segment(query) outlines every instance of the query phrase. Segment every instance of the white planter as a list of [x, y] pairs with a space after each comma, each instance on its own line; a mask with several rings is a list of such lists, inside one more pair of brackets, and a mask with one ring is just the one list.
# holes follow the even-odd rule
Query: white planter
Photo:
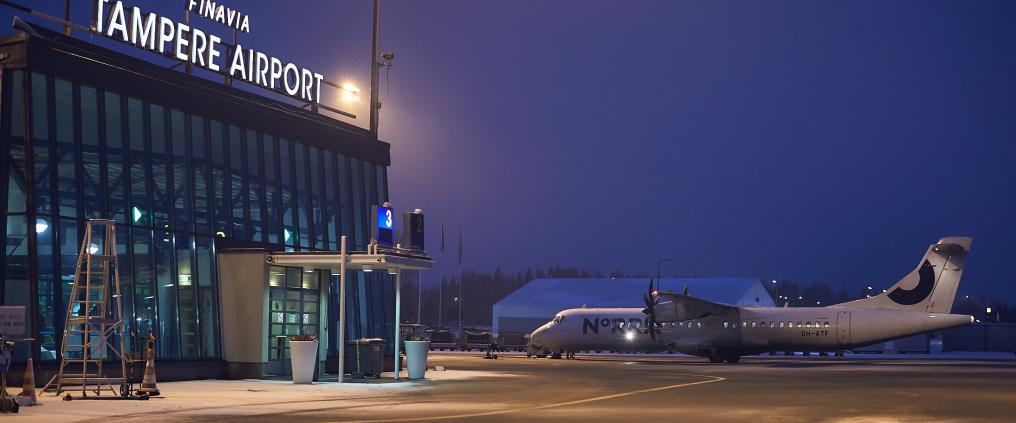
[[313, 380], [317, 354], [318, 350], [318, 341], [294, 341], [290, 340], [290, 347], [291, 364], [293, 381], [296, 384], [311, 384]]
[[404, 341], [408, 373], [408, 379], [424, 379], [427, 367], [427, 361], [430, 345], [430, 341]]

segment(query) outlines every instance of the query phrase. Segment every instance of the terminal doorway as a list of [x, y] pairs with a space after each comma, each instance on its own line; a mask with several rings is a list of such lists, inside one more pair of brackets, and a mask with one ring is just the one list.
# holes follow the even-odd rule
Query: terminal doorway
[[321, 331], [320, 322], [321, 286], [323, 281], [328, 281], [328, 271], [271, 265], [268, 269], [269, 301], [268, 329], [266, 338], [268, 359], [265, 376], [291, 376], [289, 337], [302, 334], [320, 336]]

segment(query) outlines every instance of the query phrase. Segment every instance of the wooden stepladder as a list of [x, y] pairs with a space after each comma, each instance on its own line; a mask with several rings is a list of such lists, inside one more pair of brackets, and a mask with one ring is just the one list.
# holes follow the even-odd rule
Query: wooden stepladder
[[[66, 311], [61, 350], [61, 361], [59, 372], [48, 382], [43, 391], [58, 394], [75, 391], [80, 387], [81, 396], [73, 399], [111, 399], [129, 394], [126, 377], [125, 346], [125, 326], [119, 275], [117, 264], [117, 248], [115, 224], [112, 220], [92, 219], [87, 221], [78, 257]], [[104, 363], [109, 367], [117, 364], [119, 373], [111, 378], [104, 369]], [[107, 387], [113, 394], [113, 398], [100, 396]], [[96, 394], [90, 398], [89, 393]]]

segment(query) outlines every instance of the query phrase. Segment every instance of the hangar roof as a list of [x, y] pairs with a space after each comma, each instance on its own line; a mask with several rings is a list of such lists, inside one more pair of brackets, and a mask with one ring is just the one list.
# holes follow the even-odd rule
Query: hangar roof
[[[535, 318], [550, 318], [563, 309], [587, 307], [643, 307], [642, 296], [647, 291], [648, 278], [563, 278], [559, 279], [535, 279], [493, 305], [494, 327], [498, 326], [498, 319], [506, 317]], [[689, 295], [710, 301], [733, 305], [748, 306], [775, 306], [774, 302], [758, 278], [662, 278], [659, 288], [664, 291], [681, 292], [687, 283]]]

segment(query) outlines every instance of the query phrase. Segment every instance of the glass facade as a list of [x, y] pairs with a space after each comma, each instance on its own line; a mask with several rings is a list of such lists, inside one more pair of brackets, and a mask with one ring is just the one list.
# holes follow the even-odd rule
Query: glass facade
[[[9, 68], [2, 73], [2, 144], [6, 152], [0, 161], [4, 251], [0, 258], [0, 304], [30, 306], [30, 335], [38, 339], [34, 352], [19, 344], [14, 360], [21, 361], [30, 354], [43, 361], [59, 360], [59, 348], [68, 294], [86, 218], [113, 218], [118, 224], [119, 271], [130, 331], [141, 335], [156, 334], [159, 359], [221, 359], [215, 238], [255, 242], [270, 250], [338, 250], [339, 237], [346, 233], [351, 251], [366, 249], [369, 206], [387, 200], [386, 167], [279, 134], [263, 132], [250, 122], [230, 122], [166, 105], [141, 93], [121, 92], [77, 81], [70, 77]], [[347, 296], [349, 300], [347, 338], [384, 337], [394, 331], [394, 294], [389, 275], [350, 272]], [[328, 322], [337, 322], [338, 276], [322, 273], [320, 282], [329, 284]], [[327, 324], [329, 352], [333, 356], [337, 345], [335, 324]], [[138, 337], [133, 350], [142, 351], [143, 337]]]

